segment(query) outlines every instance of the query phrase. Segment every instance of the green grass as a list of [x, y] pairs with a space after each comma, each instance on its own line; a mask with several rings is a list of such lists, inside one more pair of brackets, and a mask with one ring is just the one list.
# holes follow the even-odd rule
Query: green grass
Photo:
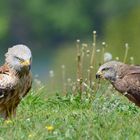
[[[0, 140], [28, 140], [26, 139], [40, 140], [90, 140], [88, 139], [95, 140], [140, 140], [140, 132], [139, 134], [140, 127], [139, 123], [140, 121], [140, 109], [133, 104], [129, 102], [126, 98], [119, 94], [111, 90], [106, 87], [102, 87], [96, 94], [92, 100], [84, 97], [81, 101], [78, 96], [74, 96], [70, 95], [66, 97], [67, 96], [61, 96], [58, 94], [48, 97], [46, 90], [42, 89], [35, 91], [31, 91], [29, 95], [23, 99], [19, 106], [17, 110], [17, 117], [10, 122], [6, 122], [2, 120], [0, 122], [1, 129], [0, 130]], [[49, 131], [46, 127], [48, 126], [52, 126], [54, 130]]]
[[[92, 45], [85, 44], [81, 44], [79, 40], [77, 40], [77, 51], [72, 49], [72, 52], [75, 52], [73, 57], [71, 49], [66, 53], [61, 52], [60, 59], [56, 58], [61, 61], [56, 65], [56, 69], [50, 71], [50, 78], [48, 81], [47, 87], [49, 91], [46, 91], [44, 88], [31, 91], [29, 95], [21, 102], [18, 108], [17, 117], [12, 120], [12, 122], [5, 122], [1, 120], [1, 139], [12, 140], [10, 139], [24, 140], [28, 139], [37, 140], [140, 140], [140, 132], [139, 134], [140, 126], [139, 124], [140, 120], [140, 109], [133, 104], [128, 101], [128, 99], [115, 91], [110, 85], [104, 81], [99, 81], [95, 78], [95, 74], [100, 64], [104, 63], [104, 54], [108, 48], [104, 41], [100, 47], [95, 45], [99, 45], [96, 41], [96, 34], [94, 30], [93, 35], [93, 40]], [[126, 45], [124, 52], [123, 62], [128, 61], [127, 54], [128, 56], [128, 46]], [[61, 89], [62, 92], [59, 92], [56, 94], [51, 95], [52, 90], [54, 93], [56, 89]], [[36, 89], [41, 85], [34, 81]], [[64, 61], [64, 58], [69, 58], [71, 59], [67, 62]], [[62, 62], [66, 62], [61, 67], [61, 70], [59, 66], [62, 64]], [[133, 64], [133, 61], [129, 63]]]

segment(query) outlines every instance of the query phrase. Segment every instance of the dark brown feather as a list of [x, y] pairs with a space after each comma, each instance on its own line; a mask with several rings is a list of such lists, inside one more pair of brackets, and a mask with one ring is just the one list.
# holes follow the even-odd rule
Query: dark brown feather
[[122, 93], [127, 93], [123, 95], [127, 96], [126, 97], [137, 105], [140, 106], [140, 67], [138, 66], [130, 66], [129, 68], [125, 70], [125, 73], [123, 77], [115, 81], [113, 84], [116, 90], [117, 90]]

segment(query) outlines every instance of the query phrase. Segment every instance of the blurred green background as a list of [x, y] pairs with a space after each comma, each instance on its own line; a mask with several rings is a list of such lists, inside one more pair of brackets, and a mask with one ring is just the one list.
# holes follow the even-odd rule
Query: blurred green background
[[134, 56], [136, 64], [140, 64], [140, 59], [139, 55], [140, 51], [140, 0], [130, 0], [132, 1], [124, 0], [58, 0], [23, 0], [25, 1], [13, 0], [11, 1], [7, 0], [3, 1], [1, 0], [0, 11], [0, 63], [2, 64], [4, 60], [4, 54], [8, 48], [16, 44], [20, 44], [22, 43], [30, 47], [33, 53], [33, 73], [39, 75], [41, 79], [47, 79], [48, 71], [54, 68], [59, 67], [56, 62], [58, 61], [60, 65], [65, 63], [70, 64], [71, 58], [70, 60], [71, 54], [69, 53], [73, 53], [72, 48], [74, 48], [76, 40], [79, 39], [84, 42], [88, 42], [92, 40], [92, 34], [93, 30], [96, 30], [98, 39], [99, 42], [106, 41], [109, 49], [114, 56], [121, 56], [124, 49], [123, 47], [126, 42], [129, 43], [130, 49], [129, 56]]

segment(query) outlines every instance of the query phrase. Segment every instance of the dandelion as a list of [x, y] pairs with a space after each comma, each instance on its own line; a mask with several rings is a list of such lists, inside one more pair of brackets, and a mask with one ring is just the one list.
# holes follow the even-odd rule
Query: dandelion
[[125, 49], [126, 47], [128, 50], [129, 46], [128, 48], [128, 43], [126, 43], [125, 45]]
[[77, 79], [77, 82], [80, 82], [80, 79]]
[[61, 65], [61, 68], [64, 69], [65, 69], [65, 65]]
[[27, 118], [26, 121], [30, 122], [30, 118]]
[[85, 52], [86, 48], [87, 50], [88, 45], [84, 43], [82, 45], [82, 52]]
[[77, 43], [80, 43], [80, 39], [77, 39]]
[[93, 69], [93, 66], [90, 66], [90, 69]]
[[134, 57], [130, 57], [130, 63], [133, 64], [134, 64]]
[[96, 31], [93, 31], [93, 34], [96, 34]]
[[49, 131], [53, 131], [54, 129], [54, 127], [50, 125], [51, 126], [46, 126], [45, 128]]
[[82, 46], [86, 48], [88, 45], [86, 43], [82, 43]]
[[133, 61], [134, 59], [134, 57], [130, 57], [130, 60]]
[[112, 54], [108, 52], [104, 53], [104, 62], [108, 62], [108, 61], [112, 60]]
[[118, 61], [119, 61], [119, 57], [114, 58]]
[[90, 50], [87, 50], [86, 52], [88, 57], [90, 54]]
[[50, 77], [54, 77], [54, 71], [52, 70], [49, 71]]
[[104, 42], [102, 42], [102, 45], [105, 46], [107, 44]]
[[27, 136], [30, 138], [33, 136], [30, 134]]
[[98, 53], [102, 50], [99, 49], [97, 49], [96, 52]]
[[29, 133], [28, 138], [33, 138], [35, 134], [30, 134]]

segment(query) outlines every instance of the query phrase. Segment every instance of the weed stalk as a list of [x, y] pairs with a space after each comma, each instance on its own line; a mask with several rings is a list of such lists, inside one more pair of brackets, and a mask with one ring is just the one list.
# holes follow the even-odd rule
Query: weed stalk
[[82, 68], [81, 57], [80, 44], [80, 40], [77, 40], [77, 88], [80, 94], [80, 98], [81, 97], [82, 91]]
[[93, 45], [92, 51], [90, 63], [89, 76], [89, 81], [90, 85], [89, 85], [91, 89], [92, 87], [92, 81], [96, 80], [95, 79], [94, 77], [96, 76], [93, 77], [94, 74], [95, 76], [95, 70], [96, 62], [95, 64], [96, 60], [96, 31], [93, 31], [93, 42], [92, 47]]
[[66, 90], [66, 80], [65, 82], [66, 78], [66, 70], [65, 65], [63, 65], [61, 66], [62, 70], [62, 76], [63, 88], [63, 92], [66, 96], [67, 91]]
[[127, 59], [129, 47], [127, 42], [125, 45], [125, 52], [123, 61], [125, 64]]

